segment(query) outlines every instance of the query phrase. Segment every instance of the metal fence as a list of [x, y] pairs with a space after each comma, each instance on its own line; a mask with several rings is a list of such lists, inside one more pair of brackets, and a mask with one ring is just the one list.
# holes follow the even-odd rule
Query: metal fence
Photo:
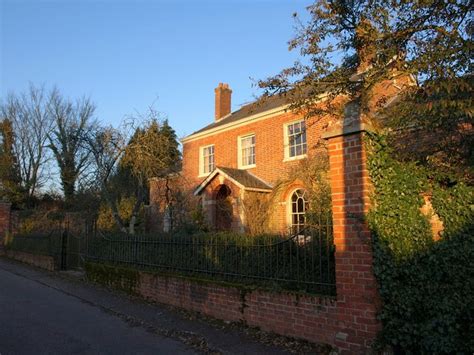
[[55, 229], [47, 233], [35, 233], [15, 235], [6, 243], [6, 247], [12, 250], [42, 255], [55, 256], [59, 255], [61, 251], [61, 229]]
[[40, 255], [45, 255], [54, 257], [57, 267], [62, 270], [82, 268], [87, 244], [88, 231], [90, 231], [87, 224], [82, 233], [78, 233], [70, 229], [69, 223], [59, 222], [51, 231], [47, 232], [41, 231], [31, 232], [27, 234], [14, 234], [6, 244], [7, 249]]
[[146, 269], [163, 271], [230, 281], [263, 285], [284, 289], [326, 294], [335, 294], [334, 249], [332, 235], [332, 226], [328, 223], [313, 226], [308, 226], [287, 238], [273, 236], [257, 237], [224, 234], [151, 236], [105, 235], [98, 233], [88, 240], [87, 255], [88, 260], [126, 265]]

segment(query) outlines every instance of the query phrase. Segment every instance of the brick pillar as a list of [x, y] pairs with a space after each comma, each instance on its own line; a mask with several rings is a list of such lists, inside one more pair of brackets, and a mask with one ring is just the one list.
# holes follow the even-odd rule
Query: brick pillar
[[8, 232], [10, 231], [11, 213], [11, 203], [0, 202], [0, 249], [3, 249], [5, 237]]
[[381, 327], [380, 322], [375, 318], [380, 304], [376, 281], [373, 272], [373, 260], [370, 233], [364, 218], [370, 206], [369, 196], [371, 185], [366, 165], [366, 154], [363, 143], [363, 137], [367, 128], [360, 124], [354, 124], [350, 127], [345, 127], [333, 132], [326, 133], [324, 137], [328, 143], [330, 167], [330, 177], [332, 196], [333, 227], [334, 233], [336, 273], [337, 309], [338, 323], [334, 343], [342, 352], [351, 353], [367, 353]]

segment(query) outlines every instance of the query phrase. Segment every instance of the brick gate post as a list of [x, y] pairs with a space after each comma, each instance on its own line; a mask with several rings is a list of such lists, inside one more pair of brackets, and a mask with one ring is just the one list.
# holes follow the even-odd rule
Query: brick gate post
[[337, 313], [338, 324], [334, 342], [342, 352], [351, 353], [367, 353], [370, 349], [373, 342], [382, 326], [376, 317], [380, 302], [376, 281], [373, 271], [373, 259], [370, 234], [365, 217], [370, 205], [369, 195], [371, 188], [371, 184], [366, 164], [366, 153], [363, 142], [363, 138], [368, 127], [357, 122], [349, 126], [344, 126], [334, 131], [323, 134], [328, 144], [333, 221], [334, 241], [336, 249], [335, 256], [336, 271]]

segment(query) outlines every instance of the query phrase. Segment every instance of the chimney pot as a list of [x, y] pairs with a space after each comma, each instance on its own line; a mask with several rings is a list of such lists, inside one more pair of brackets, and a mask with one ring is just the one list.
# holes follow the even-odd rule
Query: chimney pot
[[215, 120], [217, 121], [231, 112], [231, 97], [232, 91], [227, 83], [219, 83], [217, 88], [215, 90]]

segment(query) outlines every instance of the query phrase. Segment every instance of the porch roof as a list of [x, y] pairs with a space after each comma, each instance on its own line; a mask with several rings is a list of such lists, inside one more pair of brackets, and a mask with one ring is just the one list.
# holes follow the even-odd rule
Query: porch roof
[[223, 167], [216, 167], [212, 173], [198, 185], [194, 192], [195, 196], [199, 195], [212, 180], [218, 175], [222, 175], [228, 179], [241, 188], [247, 191], [266, 192], [272, 192], [272, 186], [267, 183], [246, 170]]

